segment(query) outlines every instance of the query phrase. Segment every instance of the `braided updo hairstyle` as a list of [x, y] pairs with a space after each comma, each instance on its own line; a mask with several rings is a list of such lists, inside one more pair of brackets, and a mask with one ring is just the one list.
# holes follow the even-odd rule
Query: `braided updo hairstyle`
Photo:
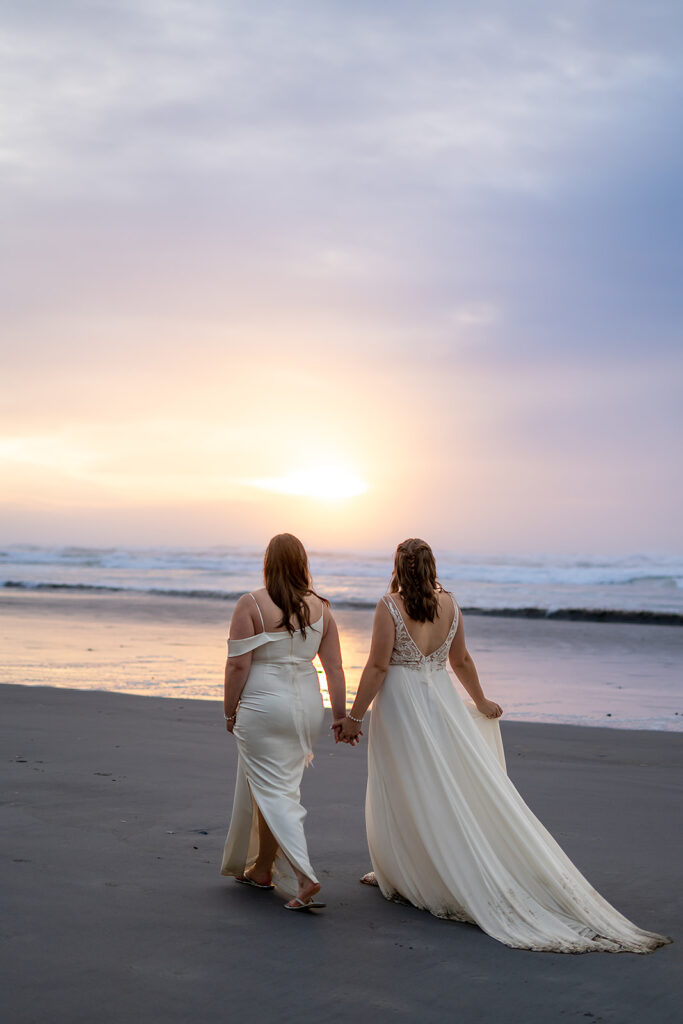
[[398, 545], [395, 555], [393, 573], [390, 586], [390, 593], [401, 593], [408, 616], [418, 622], [433, 622], [438, 615], [438, 593], [444, 590], [437, 578], [435, 560], [431, 548], [425, 541], [418, 538], [411, 538]]

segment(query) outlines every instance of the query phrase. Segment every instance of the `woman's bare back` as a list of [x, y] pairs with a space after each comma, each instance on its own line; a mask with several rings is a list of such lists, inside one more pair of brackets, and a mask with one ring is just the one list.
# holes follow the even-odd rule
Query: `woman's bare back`
[[437, 650], [444, 642], [449, 632], [453, 620], [454, 610], [454, 601], [449, 593], [440, 590], [437, 594], [438, 604], [438, 614], [434, 621], [419, 622], [409, 617], [401, 593], [393, 593], [389, 596], [394, 601], [402, 616], [407, 629], [411, 637], [422, 654], [427, 656]]
[[[284, 631], [285, 627], [280, 626], [284, 612], [274, 603], [265, 587], [252, 592], [253, 599], [250, 603], [253, 607], [252, 616], [254, 627], [254, 633], [260, 633], [264, 628], [266, 632], [275, 632]], [[323, 612], [323, 603], [317, 596], [309, 595], [304, 599], [310, 613], [311, 623], [317, 622]], [[300, 627], [295, 615], [293, 624], [296, 628]], [[263, 619], [263, 626], [259, 615], [259, 608]]]

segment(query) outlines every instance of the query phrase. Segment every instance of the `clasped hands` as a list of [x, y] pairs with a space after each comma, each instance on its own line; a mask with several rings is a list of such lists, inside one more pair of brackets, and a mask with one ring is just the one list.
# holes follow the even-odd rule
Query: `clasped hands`
[[336, 743], [342, 742], [354, 746], [358, 744], [362, 735], [361, 723], [357, 723], [346, 717], [335, 719], [331, 728], [333, 732]]

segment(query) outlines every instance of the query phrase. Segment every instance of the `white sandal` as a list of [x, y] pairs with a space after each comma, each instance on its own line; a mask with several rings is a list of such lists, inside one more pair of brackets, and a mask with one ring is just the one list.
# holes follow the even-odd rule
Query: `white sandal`
[[326, 904], [317, 900], [313, 897], [306, 901], [301, 900], [301, 899], [297, 897], [284, 905], [284, 909], [295, 911], [309, 911], [309, 910], [325, 908]]
[[369, 886], [378, 887], [378, 883], [374, 871], [370, 871], [360, 878], [360, 883], [364, 884]]
[[262, 890], [274, 890], [274, 884], [262, 884], [258, 883], [250, 877], [246, 875], [240, 877], [236, 876], [234, 880], [239, 883], [253, 887]]

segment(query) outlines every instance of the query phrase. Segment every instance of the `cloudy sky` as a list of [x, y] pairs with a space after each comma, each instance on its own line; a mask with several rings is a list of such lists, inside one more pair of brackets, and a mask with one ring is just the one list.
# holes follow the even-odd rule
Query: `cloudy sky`
[[674, 0], [439, 2], [143, 0], [0, 3], [0, 156], [2, 389], [0, 403], [0, 542], [254, 543], [281, 529], [293, 529], [314, 545], [376, 547], [418, 533], [451, 550], [681, 551], [683, 386], [682, 9]]

